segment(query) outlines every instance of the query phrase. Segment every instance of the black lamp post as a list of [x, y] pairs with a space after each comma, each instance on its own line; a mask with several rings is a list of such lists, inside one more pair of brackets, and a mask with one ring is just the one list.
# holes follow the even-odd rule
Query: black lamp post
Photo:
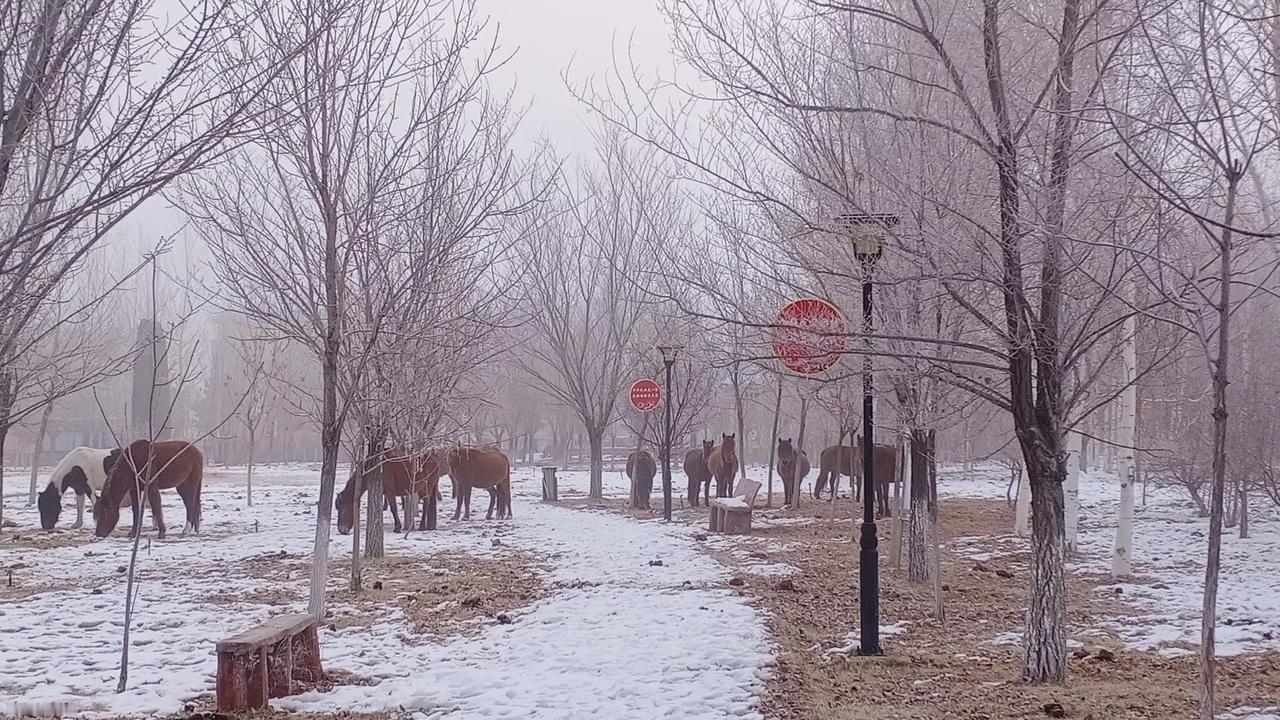
[[[872, 375], [872, 357], [868, 352], [863, 359], [863, 519], [860, 541], [860, 655], [881, 655], [879, 637], [879, 560], [877, 528], [875, 514], [874, 451], [874, 405]], [[848, 229], [854, 253], [862, 268], [862, 308], [864, 337], [869, 341], [873, 323], [873, 295], [872, 274], [876, 263], [881, 256], [884, 231], [898, 222], [898, 216], [887, 214], [856, 214], [842, 216], [836, 219]]]
[[658, 348], [662, 355], [665, 369], [664, 426], [663, 442], [661, 450], [663, 466], [663, 490], [664, 520], [670, 522], [672, 513], [672, 480], [671, 467], [672, 429], [671, 406], [672, 399], [671, 388], [672, 368], [683, 346], [659, 346]]

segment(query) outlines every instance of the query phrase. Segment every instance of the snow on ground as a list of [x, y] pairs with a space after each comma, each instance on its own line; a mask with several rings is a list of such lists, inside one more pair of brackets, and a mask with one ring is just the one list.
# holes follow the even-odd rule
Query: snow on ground
[[[858, 652], [861, 642], [859, 629], [854, 629], [845, 636], [843, 645], [826, 649], [824, 655], [850, 655]], [[907, 629], [908, 621], [900, 621], [896, 623], [885, 625], [880, 625], [879, 631], [883, 646], [885, 638], [905, 633]]]
[[[517, 472], [514, 521], [453, 523], [443, 517], [440, 532], [386, 537], [388, 554], [420, 556], [425, 563], [440, 549], [494, 555], [512, 547], [546, 556], [548, 581], [566, 581], [547, 598], [511, 615], [512, 624], [487, 626], [477, 635], [438, 644], [406, 644], [404, 615], [393, 609], [371, 627], [320, 633], [325, 666], [380, 680], [378, 686], [349, 686], [273, 701], [279, 707], [312, 710], [411, 710], [424, 716], [561, 718], [750, 717], [772, 661], [772, 649], [757, 610], [723, 585], [729, 572], [697, 548], [690, 529], [550, 506], [537, 502], [540, 484], [528, 470]], [[307, 558], [312, 545], [315, 466], [259, 469], [254, 507], [246, 509], [235, 470], [212, 472], [205, 488], [204, 532], [200, 536], [143, 542], [130, 663], [130, 690], [115, 695], [125, 580], [117, 568], [127, 563], [129, 544], [121, 532], [109, 539], [80, 546], [32, 550], [0, 549], [0, 568], [23, 562], [16, 582], [52, 582], [57, 589], [0, 604], [0, 713], [16, 711], [18, 705], [61, 704], [64, 712], [142, 715], [177, 712], [185, 700], [213, 689], [213, 641], [277, 612], [301, 610], [306, 590], [305, 571], [285, 579], [255, 579], [245, 565], [265, 553]], [[23, 509], [21, 496], [6, 497], [11, 515], [28, 530], [39, 523], [34, 509]], [[263, 591], [281, 591], [299, 600], [290, 607], [275, 606]], [[330, 551], [336, 559], [349, 553], [350, 537], [334, 537]], [[181, 518], [180, 502], [166, 493], [167, 519]], [[344, 587], [347, 578], [334, 574], [330, 588]], [[502, 536], [500, 548], [490, 542], [494, 533]]]
[[[1108, 623], [1130, 647], [1172, 654], [1186, 652], [1179, 645], [1198, 644], [1208, 528], [1208, 518], [1197, 518], [1194, 508], [1176, 489], [1150, 486], [1145, 507], [1139, 486], [1134, 526], [1134, 574], [1152, 581], [1120, 583], [1107, 589], [1117, 589], [1140, 608], [1138, 617], [1116, 618]], [[1280, 550], [1280, 511], [1257, 499], [1251, 513], [1251, 537], [1242, 541], [1234, 529], [1222, 535], [1222, 566], [1218, 599], [1217, 653], [1221, 656], [1280, 649]], [[1089, 471], [1080, 477], [1080, 556], [1073, 567], [1078, 570], [1109, 574], [1120, 488], [1115, 475]], [[955, 465], [940, 469], [939, 494], [1004, 500], [1009, 480], [1008, 470], [999, 465], [977, 466], [969, 473]], [[1000, 548], [1025, 548], [1026, 541], [1010, 536], [997, 540]], [[970, 555], [975, 561], [992, 559]]]

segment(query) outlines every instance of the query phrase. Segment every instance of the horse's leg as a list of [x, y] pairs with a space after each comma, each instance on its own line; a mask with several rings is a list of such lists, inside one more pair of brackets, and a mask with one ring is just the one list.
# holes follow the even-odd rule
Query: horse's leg
[[[425, 531], [427, 528], [427, 515], [429, 504], [429, 498], [433, 498], [434, 494], [430, 492], [422, 494], [420, 498], [421, 506], [421, 518], [418, 527], [419, 531]], [[413, 518], [407, 518], [411, 522]]]
[[463, 497], [459, 486], [455, 483], [454, 488], [455, 511], [452, 517], [452, 521], [458, 521], [462, 513], [463, 505]]
[[384, 500], [386, 505], [389, 505], [393, 519], [393, 529], [394, 533], [398, 533], [402, 532], [402, 526], [399, 513], [397, 507], [396, 499], [394, 495], [385, 495]]
[[[489, 491], [490, 499], [488, 510], [486, 514], [486, 520], [491, 520], [495, 507], [499, 502], [500, 489], [494, 488]], [[499, 519], [501, 519], [501, 510], [499, 514]]]
[[167, 528], [164, 521], [159, 487], [153, 484], [147, 488], [146, 493], [147, 504], [149, 505], [156, 531], [159, 539], [164, 539], [166, 534]]
[[198, 534], [199, 528], [200, 500], [200, 484], [188, 481], [175, 486], [175, 488], [184, 505], [186, 522], [180, 536], [184, 537], [190, 534]]
[[141, 514], [141, 500], [136, 488], [131, 488], [128, 495], [132, 514], [131, 530], [127, 537], [134, 538], [140, 533], [142, 521]]
[[71, 526], [74, 530], [82, 527], [83, 523], [85, 500], [85, 495], [78, 490], [76, 491], [77, 503], [76, 509], [77, 513], [76, 522]]
[[711, 477], [708, 475], [703, 481], [703, 503], [704, 507], [710, 507], [711, 491]]

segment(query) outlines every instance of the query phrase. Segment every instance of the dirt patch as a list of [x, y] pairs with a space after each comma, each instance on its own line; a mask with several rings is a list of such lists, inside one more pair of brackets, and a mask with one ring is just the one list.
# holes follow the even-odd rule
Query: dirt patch
[[[888, 524], [881, 525], [881, 624], [902, 623], [904, 633], [882, 637], [885, 657], [863, 658], [831, 650], [849, 646], [847, 635], [858, 623], [858, 549], [851, 536], [854, 507], [847, 501], [805, 507], [779, 516], [814, 515], [810, 525], [785, 524], [761, 528], [760, 535], [795, 541], [768, 555], [771, 562], [785, 562], [799, 570], [785, 581], [743, 575], [746, 589], [768, 609], [770, 630], [780, 647], [779, 667], [770, 679], [761, 710], [768, 718], [977, 718], [1046, 718], [1046, 706], [1060, 705], [1069, 718], [1165, 718], [1194, 716], [1196, 707], [1196, 660], [1127, 650], [1094, 619], [1133, 613], [1122, 597], [1099, 590], [1111, 581], [1104, 575], [1073, 573], [1069, 576], [1069, 622], [1078, 645], [1069, 663], [1070, 679], [1066, 686], [1033, 686], [1021, 682], [1021, 651], [1017, 641], [1026, 600], [1029, 555], [1023, 543], [1008, 539], [1013, 513], [1000, 501], [944, 499], [942, 504], [945, 624], [933, 618], [933, 587], [908, 583], [905, 571], [892, 568], [888, 554], [891, 535]], [[1220, 700], [1224, 707], [1255, 704], [1280, 696], [1280, 654], [1221, 659]]]
[[[477, 632], [487, 624], [510, 622], [510, 614], [546, 596], [548, 589], [537, 571], [539, 559], [529, 553], [510, 549], [497, 556], [474, 556], [456, 552], [443, 552], [428, 557], [388, 557], [376, 563], [367, 563], [362, 571], [364, 589], [358, 595], [347, 589], [331, 595], [335, 606], [345, 606], [344, 611], [330, 620], [335, 627], [368, 626], [385, 613], [387, 607], [396, 606], [404, 611], [413, 633], [403, 638], [408, 642], [435, 642], [449, 636]], [[349, 562], [335, 564], [336, 572], [350, 573]]]

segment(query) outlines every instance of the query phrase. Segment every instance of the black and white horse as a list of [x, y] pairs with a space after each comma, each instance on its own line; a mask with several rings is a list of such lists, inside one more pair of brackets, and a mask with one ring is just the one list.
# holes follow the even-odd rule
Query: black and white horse
[[74, 449], [61, 459], [50, 475], [48, 484], [37, 496], [42, 528], [50, 531], [56, 524], [61, 512], [61, 497], [68, 490], [75, 490], [77, 497], [77, 518], [72, 528], [80, 528], [83, 524], [85, 500], [87, 495], [91, 502], [96, 500], [105, 483], [111, 467], [120, 454], [119, 449], [100, 449], [80, 447]]

